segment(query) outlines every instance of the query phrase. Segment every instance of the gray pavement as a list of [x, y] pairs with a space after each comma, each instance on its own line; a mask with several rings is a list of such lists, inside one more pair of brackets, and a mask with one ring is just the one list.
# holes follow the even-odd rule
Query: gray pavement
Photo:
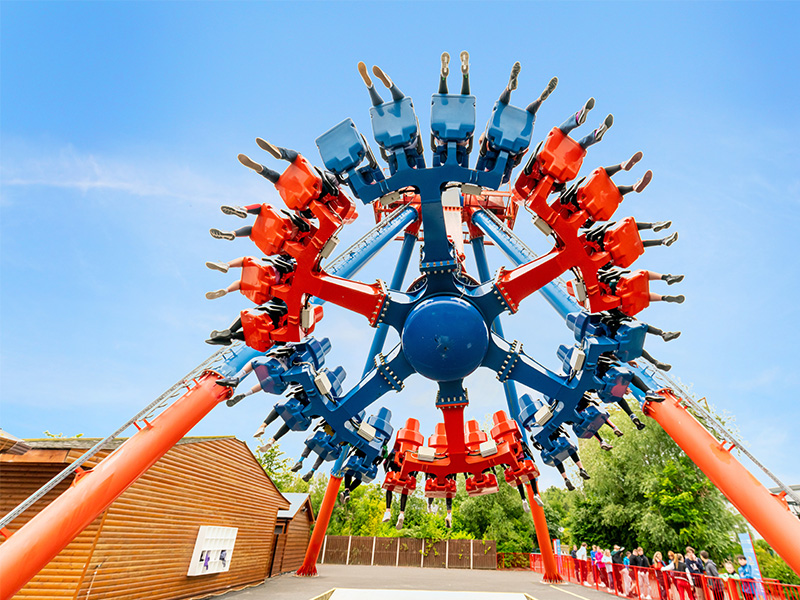
[[569, 584], [551, 586], [541, 581], [541, 575], [528, 571], [500, 571], [368, 566], [318, 565], [318, 576], [313, 578], [301, 577], [288, 574], [269, 579], [263, 584], [237, 592], [232, 592], [216, 597], [221, 600], [310, 600], [335, 588], [366, 589], [376, 590], [374, 598], [381, 598], [380, 590], [425, 590], [524, 593], [537, 600], [596, 600], [609, 600], [609, 595], [590, 588]]

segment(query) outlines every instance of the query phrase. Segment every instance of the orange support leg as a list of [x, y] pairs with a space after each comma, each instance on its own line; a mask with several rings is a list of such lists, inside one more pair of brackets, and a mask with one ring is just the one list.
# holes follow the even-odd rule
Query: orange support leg
[[706, 430], [677, 400], [669, 390], [663, 390], [664, 402], [660, 403], [649, 402], [645, 406], [645, 414], [655, 419], [698, 467], [706, 474], [711, 481], [796, 573], [800, 573], [800, 522], [790, 511], [784, 501], [771, 493], [734, 457], [731, 451]]
[[551, 543], [544, 510], [534, 499], [533, 490], [531, 484], [526, 484], [525, 487], [531, 512], [533, 519], [540, 550], [544, 565], [544, 575], [543, 580], [548, 583], [560, 583], [563, 581], [559, 573], [555, 557]]
[[67, 490], [0, 545], [0, 599], [9, 600], [87, 526], [184, 436], [198, 422], [220, 402], [230, 396], [230, 388], [214, 385], [220, 375], [208, 373], [201, 377], [196, 385], [151, 422], [149, 426], [144, 427], [91, 470], [86, 472]]
[[303, 563], [296, 573], [299, 576], [317, 576], [316, 562], [323, 543], [336, 500], [342, 479], [342, 476], [336, 476], [332, 474], [329, 480], [323, 500], [305, 556]]

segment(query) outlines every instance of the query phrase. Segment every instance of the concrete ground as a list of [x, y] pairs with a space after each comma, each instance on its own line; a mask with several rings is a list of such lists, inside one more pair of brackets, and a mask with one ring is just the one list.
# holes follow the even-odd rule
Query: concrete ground
[[[217, 596], [218, 600], [310, 600], [335, 588], [386, 590], [430, 590], [510, 593], [524, 593], [536, 600], [604, 600], [608, 600], [609, 595], [590, 588], [569, 584], [553, 586], [541, 582], [541, 575], [528, 571], [467, 570], [402, 567], [318, 565], [319, 576], [313, 578], [299, 577], [289, 574], [269, 579], [263, 584], [240, 591]], [[378, 592], [372, 596], [378, 600], [382, 595]]]

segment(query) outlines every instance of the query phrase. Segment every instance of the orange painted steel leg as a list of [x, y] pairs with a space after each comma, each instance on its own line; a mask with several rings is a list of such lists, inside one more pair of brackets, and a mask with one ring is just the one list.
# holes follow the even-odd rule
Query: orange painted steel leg
[[317, 576], [316, 562], [323, 543], [328, 526], [338, 494], [342, 478], [343, 477], [331, 475], [326, 490], [325, 494], [304, 559], [303, 563], [296, 573], [299, 576]]
[[534, 499], [533, 490], [531, 484], [526, 484], [525, 487], [531, 512], [533, 519], [540, 550], [544, 565], [544, 581], [550, 583], [561, 583], [563, 580], [559, 573], [556, 560], [551, 543], [544, 510]]
[[42, 511], [0, 545], [0, 599], [7, 600], [13, 596], [86, 527], [221, 401], [230, 395], [230, 389], [215, 385], [218, 374], [208, 373], [199, 378], [198, 384], [152, 421], [149, 427], [144, 427], [91, 470], [87, 472]]
[[681, 405], [669, 390], [661, 392], [666, 398], [662, 403], [647, 403], [644, 413], [656, 420], [691, 459], [796, 573], [800, 574], [800, 520], [793, 516], [785, 503], [766, 489], [742, 464]]

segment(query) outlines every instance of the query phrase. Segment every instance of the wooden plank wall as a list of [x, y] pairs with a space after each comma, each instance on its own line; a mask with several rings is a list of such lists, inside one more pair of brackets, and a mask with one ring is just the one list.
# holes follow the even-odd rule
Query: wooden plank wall
[[288, 572], [297, 570], [302, 564], [309, 542], [311, 534], [311, 519], [308, 507], [306, 510], [300, 509], [288, 525], [287, 538], [283, 556], [282, 567], [281, 572]]
[[[270, 481], [244, 443], [232, 437], [176, 445], [133, 485], [14, 597], [29, 600], [100, 600], [105, 599], [134, 600], [160, 600], [203, 597], [209, 594], [261, 582], [268, 576], [277, 511], [290, 506]], [[0, 455], [0, 514], [5, 514], [63, 469], [67, 462], [81, 455], [83, 450], [33, 450], [22, 456]], [[186, 576], [200, 525], [239, 527], [229, 572], [191, 577]], [[13, 532], [22, 526], [72, 483], [70, 477], [8, 527]], [[89, 468], [111, 452], [104, 450], [88, 463]]]
[[[110, 507], [85, 579], [79, 591], [79, 599], [84, 600], [91, 584], [91, 600], [115, 599], [120, 600], [158, 600], [201, 597], [211, 592], [237, 588], [264, 580], [268, 575], [277, 511], [287, 506], [243, 442], [230, 438], [178, 445], [173, 448]], [[191, 577], [186, 575], [200, 525], [239, 527], [229, 572]]]
[[[42, 600], [73, 599], [77, 586], [83, 575], [84, 568], [92, 554], [92, 550], [102, 519], [102, 514], [19, 592], [13, 599]], [[5, 463], [0, 463], [0, 480], [2, 484], [0, 496], [0, 514], [6, 514], [61, 471], [67, 465], [58, 463], [40, 464], [27, 462], [21, 463]], [[51, 491], [40, 501], [9, 525], [9, 529], [12, 533], [18, 530], [71, 485], [72, 478], [68, 478]]]

